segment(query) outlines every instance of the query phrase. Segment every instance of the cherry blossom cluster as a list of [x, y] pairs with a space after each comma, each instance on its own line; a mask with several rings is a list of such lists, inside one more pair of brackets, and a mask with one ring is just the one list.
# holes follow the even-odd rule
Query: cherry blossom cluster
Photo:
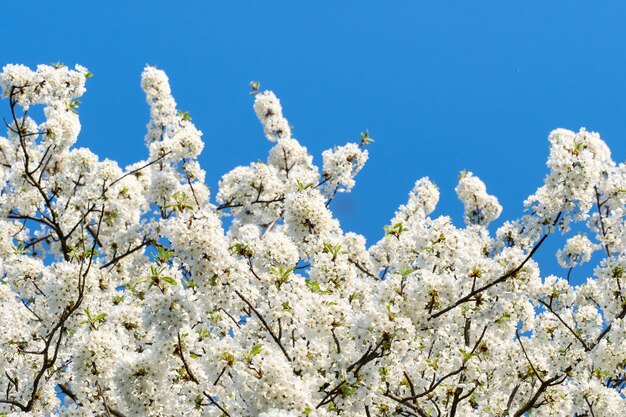
[[[363, 236], [345, 231], [330, 209], [337, 192], [349, 192], [368, 158], [369, 132], [359, 140], [323, 152], [320, 167], [295, 137], [276, 94], [253, 85], [254, 110], [271, 145], [265, 161], [237, 167], [223, 176], [212, 202], [198, 158], [203, 148], [202, 135], [187, 112], [178, 108], [165, 72], [147, 66], [140, 81], [151, 113], [145, 139], [149, 158], [124, 168], [75, 145], [80, 130], [79, 99], [91, 74], [87, 69], [59, 64], [32, 69], [19, 65], [6, 65], [0, 75], [7, 133], [0, 142], [0, 416], [212, 417], [533, 416], [623, 417], [626, 406], [626, 226], [626, 164], [612, 161], [609, 149], [597, 133], [559, 129], [549, 135], [548, 175], [526, 202], [523, 216], [497, 223], [503, 207], [472, 172], [462, 172], [455, 190], [464, 208], [464, 226], [456, 225], [448, 215], [435, 215], [440, 189], [428, 178], [419, 179], [376, 242], [368, 245]], [[563, 275], [543, 276], [536, 256], [555, 235], [565, 235], [565, 245], [555, 253]], [[43, 105], [43, 120], [37, 121], [28, 111]], [[577, 266], [592, 262], [595, 267], [589, 277]]]

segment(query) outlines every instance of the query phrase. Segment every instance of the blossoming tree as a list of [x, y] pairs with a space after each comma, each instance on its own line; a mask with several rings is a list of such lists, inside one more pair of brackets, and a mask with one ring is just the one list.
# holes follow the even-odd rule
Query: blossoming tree
[[[623, 416], [626, 355], [626, 229], [624, 225], [626, 165], [612, 162], [608, 148], [595, 132], [556, 130], [550, 134], [549, 172], [543, 185], [525, 201], [526, 212], [520, 219], [505, 222], [492, 234], [487, 227], [502, 213], [497, 198], [487, 193], [484, 183], [470, 172], [461, 173], [456, 191], [465, 208], [465, 228], [455, 227], [448, 216], [430, 217], [439, 199], [438, 188], [427, 178], [419, 179], [378, 242], [367, 249], [363, 236], [343, 231], [328, 207], [336, 193], [349, 191], [367, 158], [368, 137], [324, 152], [322, 167], [316, 167], [306, 149], [293, 137], [276, 95], [253, 84], [254, 109], [272, 146], [267, 161], [236, 168], [222, 178], [213, 204], [197, 158], [202, 149], [201, 135], [186, 113], [178, 111], [164, 72], [148, 66], [141, 77], [151, 115], [146, 138], [150, 158], [125, 168], [74, 145], [80, 130], [77, 106], [90, 73], [83, 67], [6, 65], [0, 75], [0, 84], [5, 102], [7, 137], [0, 140], [0, 416], [216, 416], [227, 417], [364, 416]], [[589, 260], [596, 251], [602, 258], [585, 284], [572, 286], [566, 277], [543, 276], [533, 257], [553, 232], [570, 235], [557, 257], [565, 272]], [[27, 111], [37, 105], [43, 106], [44, 120], [35, 121]], [[587, 228], [587, 234], [574, 234], [572, 224]]]

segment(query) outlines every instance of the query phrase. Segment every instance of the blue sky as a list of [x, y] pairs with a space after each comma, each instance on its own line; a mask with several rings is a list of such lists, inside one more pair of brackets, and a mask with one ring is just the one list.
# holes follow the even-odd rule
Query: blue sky
[[2, 6], [0, 62], [31, 64], [57, 62], [86, 65], [94, 74], [80, 108], [83, 130], [78, 144], [125, 165], [147, 157], [143, 142], [149, 111], [138, 83], [145, 63], [167, 70], [180, 109], [187, 110], [204, 134], [206, 146], [201, 159], [214, 195], [221, 175], [236, 166], [265, 158], [270, 147], [254, 114], [248, 83], [259, 79], [263, 88], [273, 89], [280, 98], [295, 135], [320, 162], [322, 150], [356, 140], [366, 128], [377, 141], [370, 147], [370, 160], [358, 178], [353, 193], [339, 196], [333, 206], [345, 229], [363, 233], [371, 244], [378, 239], [397, 206], [404, 202], [415, 180], [426, 175], [439, 185], [443, 195], [437, 214], [448, 214], [461, 224], [463, 210], [453, 191], [460, 170], [470, 170], [481, 177], [505, 207], [501, 221], [520, 215], [523, 201], [541, 182], [546, 172], [547, 134], [557, 126], [576, 130], [582, 126], [600, 133], [610, 146], [617, 161], [626, 160], [626, 3], [615, 1], [592, 2], [408, 1], [170, 1], [42, 1], [4, 0]]

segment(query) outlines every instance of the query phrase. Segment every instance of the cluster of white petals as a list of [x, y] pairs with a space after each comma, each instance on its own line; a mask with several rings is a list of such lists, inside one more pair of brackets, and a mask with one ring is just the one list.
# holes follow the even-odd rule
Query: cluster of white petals
[[36, 104], [50, 105], [59, 102], [67, 102], [83, 95], [85, 91], [85, 80], [89, 73], [86, 68], [78, 65], [72, 70], [62, 64], [52, 65], [39, 65], [35, 71], [23, 65], [10, 64], [5, 66], [0, 74], [0, 86], [3, 98], [10, 97], [26, 109], [30, 106]]
[[354, 187], [355, 183], [354, 178], [364, 165], [368, 158], [368, 154], [366, 150], [362, 150], [361, 147], [353, 143], [350, 143], [344, 146], [337, 147], [332, 150], [327, 150], [322, 153], [323, 163], [323, 171], [325, 176], [328, 180], [329, 185], [339, 191], [349, 191]]
[[565, 247], [557, 252], [557, 258], [559, 265], [565, 268], [569, 268], [589, 262], [593, 253], [597, 250], [599, 245], [592, 243], [586, 235], [579, 234], [573, 236], [566, 241]]
[[[148, 66], [140, 80], [151, 112], [145, 139], [150, 157], [124, 168], [74, 145], [80, 130], [78, 101], [91, 74], [84, 67], [40, 66], [35, 71], [20, 65], [6, 65], [0, 75], [1, 95], [7, 99], [7, 133], [0, 145], [0, 416], [111, 417], [326, 417], [415, 416], [422, 417], [623, 416], [626, 405], [626, 224], [626, 165], [613, 162], [608, 148], [596, 133], [560, 129], [550, 133], [549, 171], [543, 184], [525, 201], [526, 214], [489, 228], [503, 210], [481, 180], [468, 171], [461, 174], [456, 192], [464, 207], [465, 227], [456, 226], [449, 216], [434, 216], [440, 190], [427, 178], [419, 179], [378, 240], [369, 246], [363, 236], [343, 230], [330, 209], [335, 193], [351, 190], [368, 157], [369, 132], [361, 135], [361, 141], [323, 151], [321, 168], [294, 136], [275, 93], [254, 89], [254, 109], [272, 146], [265, 161], [237, 167], [222, 177], [213, 204], [198, 159], [203, 147], [202, 136], [187, 113], [178, 109], [165, 72]], [[568, 276], [543, 276], [536, 255], [555, 231], [568, 239], [556, 255]], [[589, 278], [576, 267], [595, 258], [599, 259]], [[37, 122], [28, 113], [35, 105], [43, 105], [43, 121]]]
[[493, 221], [498, 218], [502, 211], [502, 208], [495, 196], [487, 194], [485, 184], [477, 177], [470, 172], [462, 172], [459, 178], [459, 182], [455, 190], [459, 198], [464, 203], [464, 216], [466, 224], [488, 225]]
[[561, 212], [560, 224], [565, 230], [569, 230], [569, 222], [585, 219], [591, 209], [597, 202], [595, 196], [599, 191], [599, 181], [605, 182], [611, 171], [615, 170], [615, 164], [611, 159], [610, 150], [597, 133], [593, 132], [588, 132], [583, 128], [577, 133], [564, 129], [557, 129], [550, 133], [550, 153], [547, 163], [549, 173], [545, 180], [545, 184], [526, 200], [525, 204], [532, 208], [537, 217], [544, 220], [553, 218], [557, 213]]
[[291, 129], [287, 120], [283, 117], [282, 108], [280, 101], [272, 91], [265, 91], [264, 92], [257, 94], [255, 98], [254, 107], [256, 114], [263, 126], [264, 132], [268, 140], [272, 141], [276, 141], [280, 139], [289, 139], [291, 136]]

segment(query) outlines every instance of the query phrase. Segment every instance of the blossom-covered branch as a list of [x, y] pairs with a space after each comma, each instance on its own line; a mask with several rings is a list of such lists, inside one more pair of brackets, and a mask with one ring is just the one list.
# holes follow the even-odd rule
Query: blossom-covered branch
[[[6, 65], [0, 75], [0, 89], [8, 104], [3, 115], [7, 131], [0, 144], [0, 416], [76, 416], [319, 417], [622, 416], [626, 405], [626, 295], [622, 287], [626, 271], [626, 165], [613, 162], [609, 149], [597, 133], [557, 129], [549, 134], [548, 174], [537, 190], [525, 200], [523, 216], [497, 223], [503, 208], [481, 180], [468, 170], [460, 174], [456, 192], [464, 208], [464, 225], [456, 225], [448, 215], [434, 216], [440, 189], [428, 178], [419, 179], [375, 243], [367, 245], [364, 236], [343, 230], [329, 207], [336, 194], [351, 191], [368, 158], [369, 132], [356, 133], [354, 142], [324, 150], [320, 167], [296, 137], [277, 96], [253, 83], [254, 110], [270, 143], [266, 160], [235, 168], [223, 176], [212, 200], [198, 157], [205, 144], [188, 111], [177, 108], [166, 73], [152, 66], [145, 69], [140, 80], [150, 112], [146, 136], [147, 158], [124, 168], [75, 145], [80, 132], [79, 101], [92, 74], [85, 67]], [[564, 274], [542, 276], [536, 255], [548, 251], [546, 242], [564, 234], [564, 246], [553, 253]], [[579, 266], [594, 261], [593, 275], [577, 286], [569, 280], [581, 274]], [[34, 106], [43, 106], [42, 121], [32, 116]]]

